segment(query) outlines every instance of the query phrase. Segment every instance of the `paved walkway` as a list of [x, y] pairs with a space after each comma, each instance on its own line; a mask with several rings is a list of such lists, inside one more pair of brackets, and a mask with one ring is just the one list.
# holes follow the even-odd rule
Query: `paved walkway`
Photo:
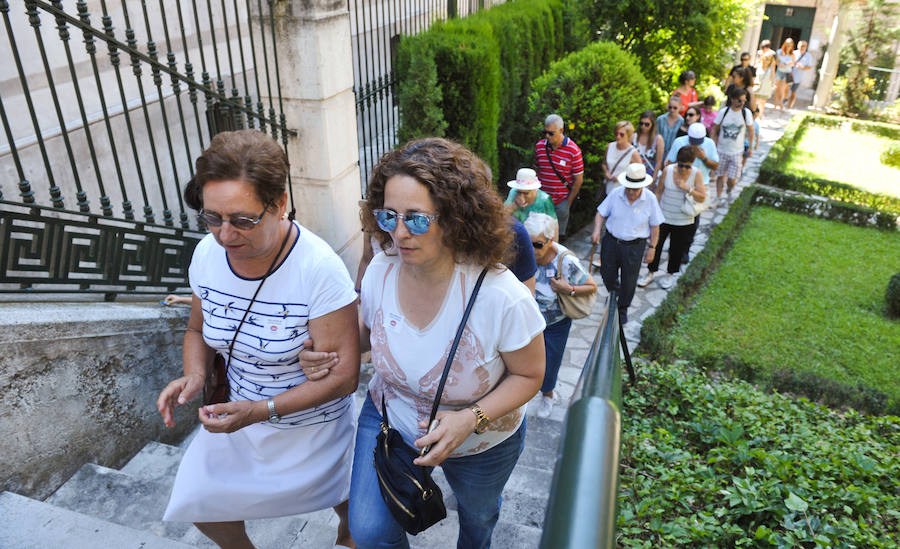
[[[560, 398], [560, 405], [555, 407], [551, 418], [563, 420], [568, 401], [572, 395], [605, 310], [607, 293], [599, 274], [595, 272], [594, 277], [599, 286], [599, 298], [591, 315], [583, 319], [574, 321], [560, 370], [557, 388]], [[690, 251], [690, 258], [695, 257], [704, 247], [712, 229], [723, 219], [731, 203], [740, 193], [742, 189], [756, 181], [760, 165], [772, 146], [782, 135], [786, 124], [793, 114], [801, 110], [779, 112], [772, 109], [770, 103], [765, 112], [765, 116], [760, 122], [761, 136], [758, 150], [748, 160], [744, 168], [741, 179], [732, 193], [731, 200], [715, 209], [709, 209], [701, 213], [699, 227]], [[624, 326], [629, 349], [633, 350], [638, 344], [643, 321], [653, 313], [666, 297], [667, 291], [660, 288], [658, 280], [662, 277], [658, 277], [645, 288], [638, 288], [628, 312], [629, 322]], [[591, 246], [590, 237], [593, 227], [592, 223], [565, 239], [562, 243], [582, 259], [582, 264], [586, 267]], [[664, 249], [659, 274], [665, 272], [668, 242]], [[539, 395], [534, 398], [529, 406], [529, 414], [536, 413]], [[713, 179], [706, 192], [715, 194], [715, 184]], [[647, 272], [645, 264], [641, 270], [641, 276]]]

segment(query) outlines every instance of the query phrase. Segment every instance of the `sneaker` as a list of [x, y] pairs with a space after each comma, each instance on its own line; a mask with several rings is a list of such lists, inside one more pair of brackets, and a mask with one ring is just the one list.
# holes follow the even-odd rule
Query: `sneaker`
[[660, 279], [659, 285], [662, 289], [667, 290], [671, 289], [675, 283], [675, 279], [674, 275], [670, 274]]
[[537, 417], [542, 418], [547, 418], [551, 413], [554, 404], [555, 396], [555, 392], [553, 397], [549, 397], [545, 395], [542, 395], [541, 399], [537, 413]]
[[647, 274], [640, 278], [637, 284], [640, 287], [645, 287], [651, 283], [654, 279], [654, 272], [649, 272], [648, 270]]

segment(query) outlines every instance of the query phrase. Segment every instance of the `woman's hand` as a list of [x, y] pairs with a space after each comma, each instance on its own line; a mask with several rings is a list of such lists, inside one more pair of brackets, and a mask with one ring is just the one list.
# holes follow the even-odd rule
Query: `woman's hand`
[[185, 404], [197, 396], [203, 388], [205, 380], [201, 374], [189, 374], [176, 379], [170, 382], [160, 394], [158, 398], [157, 405], [158, 410], [162, 416], [166, 426], [170, 428], [175, 426], [174, 415], [174, 410], [175, 406]]
[[200, 421], [206, 430], [213, 433], [231, 433], [249, 425], [263, 420], [253, 414], [254, 407], [258, 407], [260, 402], [265, 403], [265, 401], [257, 401], [242, 400], [240, 401], [214, 404], [201, 407], [198, 411]]
[[557, 278], [553, 277], [555, 278], [550, 278], [549, 283], [553, 291], [557, 293], [563, 293], [570, 294], [572, 290], [572, 287], [567, 280], [561, 278]]
[[[438, 466], [449, 457], [451, 453], [455, 450], [475, 431], [476, 419], [474, 412], [467, 408], [462, 410], [452, 411], [442, 411], [437, 413], [436, 418], [440, 423], [433, 431], [413, 442], [418, 449], [430, 445], [430, 450], [426, 455], [415, 459], [414, 464], [422, 466]], [[427, 420], [420, 422], [420, 427], [427, 428]]]
[[643, 259], [643, 263], [647, 263], [648, 264], [652, 262], [655, 255], [656, 249], [648, 246]]
[[307, 339], [303, 344], [303, 348], [298, 355], [299, 363], [308, 381], [315, 381], [324, 378], [330, 373], [330, 369], [338, 364], [339, 360], [336, 352], [318, 352], [314, 351], [314, 343], [311, 339]]

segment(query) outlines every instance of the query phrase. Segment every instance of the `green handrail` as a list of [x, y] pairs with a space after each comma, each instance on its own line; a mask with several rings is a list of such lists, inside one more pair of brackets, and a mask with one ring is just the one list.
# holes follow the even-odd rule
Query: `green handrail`
[[620, 327], [615, 292], [610, 292], [606, 313], [600, 324], [567, 413], [564, 433], [560, 443], [540, 545], [541, 549], [566, 549], [615, 548], [615, 531], [621, 427], [620, 415], [621, 399]]

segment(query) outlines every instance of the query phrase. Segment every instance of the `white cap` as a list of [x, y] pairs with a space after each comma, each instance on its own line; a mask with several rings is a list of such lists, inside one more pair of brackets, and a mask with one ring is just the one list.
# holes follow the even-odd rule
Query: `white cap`
[[702, 144], [707, 135], [705, 126], [699, 122], [695, 122], [690, 125], [688, 129], [688, 133], [689, 141], [691, 145], [698, 145]]

